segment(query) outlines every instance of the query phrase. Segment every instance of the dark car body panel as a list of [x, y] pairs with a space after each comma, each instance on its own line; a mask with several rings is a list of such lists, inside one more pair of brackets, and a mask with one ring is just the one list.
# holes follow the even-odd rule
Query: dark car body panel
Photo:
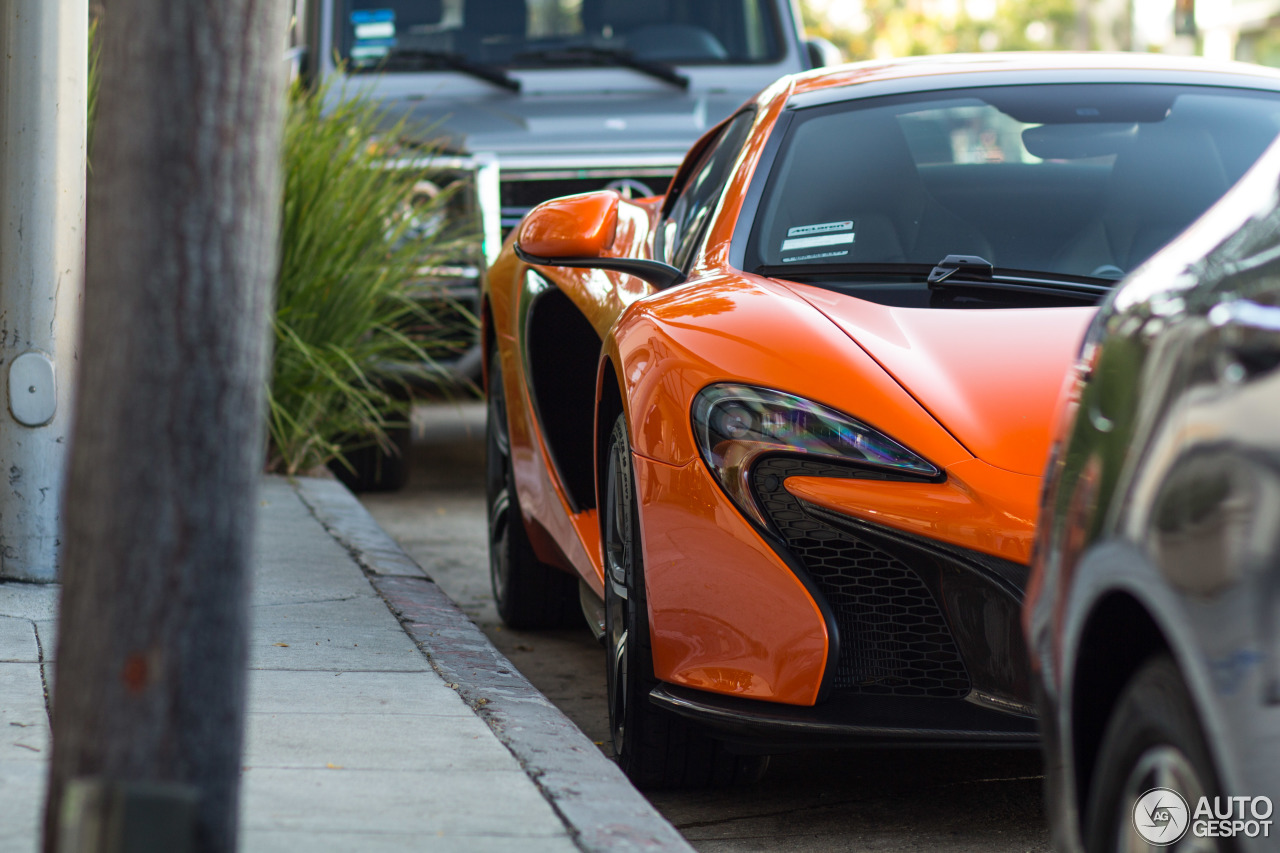
[[[1067, 401], [1058, 449], [1050, 466], [1025, 617], [1042, 720], [1055, 840], [1060, 850], [1080, 850], [1082, 821], [1102, 726], [1128, 676], [1151, 654], [1166, 652], [1175, 660], [1192, 698], [1225, 794], [1280, 798], [1280, 650], [1276, 626], [1280, 611], [1280, 261], [1280, 213], [1275, 204], [1280, 148], [1273, 147], [1233, 190], [1178, 241], [1154, 257], [1112, 296], [1089, 333]], [[1242, 839], [1245, 849], [1271, 849], [1274, 839]]]

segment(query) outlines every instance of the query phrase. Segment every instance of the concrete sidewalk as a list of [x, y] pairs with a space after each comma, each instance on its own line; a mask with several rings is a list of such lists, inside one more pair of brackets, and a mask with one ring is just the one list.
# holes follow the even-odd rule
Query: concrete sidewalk
[[[261, 492], [253, 598], [249, 697], [241, 808], [241, 851], [497, 851], [690, 850], [676, 831], [634, 790], [615, 766], [511, 666], [336, 481], [265, 478]], [[0, 853], [35, 852], [50, 742], [46, 695], [51, 686], [57, 588], [0, 583]]]

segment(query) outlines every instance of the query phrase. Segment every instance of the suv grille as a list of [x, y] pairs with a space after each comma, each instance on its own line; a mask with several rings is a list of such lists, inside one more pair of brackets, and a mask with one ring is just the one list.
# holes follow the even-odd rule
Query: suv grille
[[906, 563], [870, 542], [835, 528], [806, 513], [798, 500], [783, 488], [783, 481], [790, 476], [856, 477], [866, 479], [898, 479], [885, 474], [784, 457], [773, 457], [760, 461], [752, 471], [752, 484], [760, 506], [834, 612], [841, 637], [834, 688], [856, 692], [883, 695], [959, 698], [968, 694], [971, 684], [950, 630], [930, 590]]
[[665, 193], [675, 169], [628, 169], [620, 173], [590, 171], [563, 173], [548, 173], [544, 175], [521, 173], [511, 176], [503, 175], [500, 188], [502, 229], [504, 234], [516, 225], [533, 206], [547, 200], [563, 196], [606, 189], [613, 182], [626, 198], [639, 197], [644, 194], [641, 188], [646, 186], [652, 194]]

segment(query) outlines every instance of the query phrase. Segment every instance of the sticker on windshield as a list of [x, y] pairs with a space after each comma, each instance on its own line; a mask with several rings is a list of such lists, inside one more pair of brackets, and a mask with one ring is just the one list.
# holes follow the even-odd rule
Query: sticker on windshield
[[[855, 243], [854, 221], [845, 221], [821, 223], [793, 227], [788, 229], [786, 238], [780, 248], [783, 253], [808, 250], [831, 246], [849, 245]], [[784, 257], [783, 261], [787, 263], [848, 255], [848, 249], [844, 250], [812, 253], [796, 257]]]
[[806, 261], [845, 256], [849, 254], [848, 250], [837, 251], [782, 258], [783, 263], [793, 263], [801, 261]]
[[357, 45], [363, 47], [388, 47], [396, 44], [396, 9], [358, 9], [351, 13], [351, 30], [356, 39]]
[[787, 232], [787, 237], [799, 237], [836, 232], [853, 231], [854, 221], [834, 222], [792, 227]]

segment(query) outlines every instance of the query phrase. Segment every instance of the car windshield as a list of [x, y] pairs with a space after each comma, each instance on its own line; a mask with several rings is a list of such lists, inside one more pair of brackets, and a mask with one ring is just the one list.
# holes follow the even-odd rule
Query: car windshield
[[796, 110], [767, 181], [746, 252], [746, 268], [834, 287], [873, 287], [885, 290], [884, 302], [931, 304], [921, 279], [948, 256], [972, 256], [948, 279], [948, 287], [1017, 271], [1039, 273], [1047, 286], [1118, 279], [1176, 236], [1234, 184], [1280, 131], [1280, 93], [1228, 88], [1135, 84], [1062, 84], [981, 88], [848, 101]]
[[[739, 64], [775, 61], [782, 45], [772, 4], [761, 0], [492, 0], [347, 0], [339, 3], [340, 51], [352, 70], [435, 70], [451, 67], [442, 60], [433, 66], [430, 57], [450, 57], [474, 65], [522, 68], [620, 64], [619, 57], [662, 63], [699, 64]], [[390, 62], [399, 56], [415, 56], [417, 64]]]

